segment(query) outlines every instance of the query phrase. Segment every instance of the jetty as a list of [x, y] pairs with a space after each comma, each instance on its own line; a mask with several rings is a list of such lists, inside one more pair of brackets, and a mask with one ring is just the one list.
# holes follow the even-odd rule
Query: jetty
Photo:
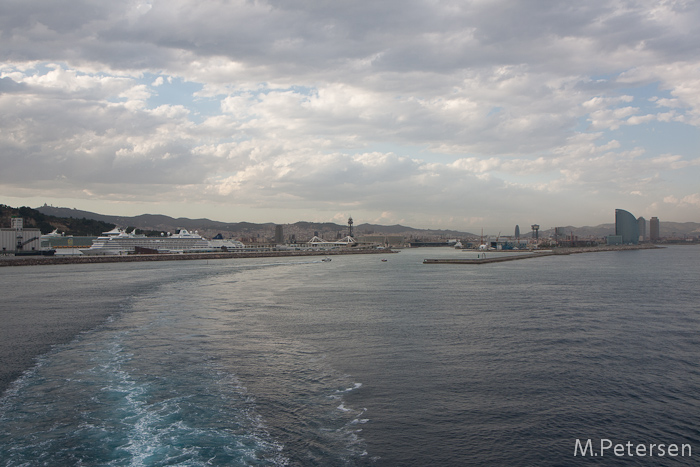
[[0, 260], [0, 267], [9, 266], [50, 265], [73, 264], [131, 262], [164, 261], [191, 260], [209, 260], [255, 258], [325, 256], [364, 254], [388, 254], [397, 252], [389, 249], [352, 248], [332, 250], [309, 250], [238, 252], [188, 253], [135, 254], [119, 255], [83, 256], [84, 255], [38, 256], [12, 257]]
[[431, 259], [424, 259], [423, 264], [486, 264], [519, 260], [528, 259], [553, 255], [552, 251], [541, 251], [543, 252], [531, 253], [510, 254], [506, 255], [487, 257], [487, 255], [483, 255], [483, 257], [475, 258], [453, 258]]
[[[656, 245], [650, 244], [643, 244], [641, 245], [627, 245], [580, 247], [561, 247], [545, 250], [531, 250], [526, 252], [521, 250], [516, 251], [508, 250], [485, 251], [481, 252], [475, 250], [471, 253], [478, 253], [480, 257], [474, 258], [456, 258], [424, 259], [423, 264], [470, 264], [475, 265], [496, 263], [552, 256], [558, 256], [585, 253], [638, 250], [653, 249], [663, 248]], [[491, 254], [495, 256], [488, 256]]]

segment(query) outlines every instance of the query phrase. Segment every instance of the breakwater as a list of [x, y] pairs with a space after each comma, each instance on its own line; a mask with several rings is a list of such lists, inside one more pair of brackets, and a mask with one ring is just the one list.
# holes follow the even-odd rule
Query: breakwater
[[392, 250], [362, 249], [344, 249], [342, 250], [314, 251], [276, 251], [242, 252], [192, 253], [172, 254], [116, 255], [94, 256], [59, 256], [45, 257], [41, 256], [17, 257], [10, 259], [0, 259], [0, 267], [9, 266], [50, 265], [71, 264], [127, 262], [160, 261], [193, 260], [209, 260], [245, 258], [288, 257], [315, 256], [330, 256], [360, 254], [388, 254], [397, 252]]
[[531, 252], [513, 251], [498, 251], [501, 256], [488, 257], [489, 252], [484, 252], [481, 258], [455, 258], [433, 259], [424, 259], [423, 264], [487, 264], [528, 259], [550, 256], [565, 255], [611, 251], [621, 251], [663, 248], [658, 246], [649, 244], [643, 245], [630, 245], [608, 246], [584, 247], [561, 247], [548, 250], [532, 250]]

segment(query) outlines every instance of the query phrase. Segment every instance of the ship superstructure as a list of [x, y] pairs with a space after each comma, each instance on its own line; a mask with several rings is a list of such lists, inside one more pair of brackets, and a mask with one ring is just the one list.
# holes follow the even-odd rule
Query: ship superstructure
[[[117, 255], [134, 253], [137, 247], [156, 251], [160, 253], [174, 253], [212, 251], [222, 250], [221, 245], [213, 245], [197, 233], [183, 229], [174, 234], [157, 237], [148, 237], [142, 234], [128, 233], [122, 229], [116, 228], [108, 232], [105, 232], [95, 240], [90, 248], [81, 250], [84, 255]], [[241, 242], [227, 242], [226, 246], [230, 248], [234, 246], [241, 248], [245, 247]]]

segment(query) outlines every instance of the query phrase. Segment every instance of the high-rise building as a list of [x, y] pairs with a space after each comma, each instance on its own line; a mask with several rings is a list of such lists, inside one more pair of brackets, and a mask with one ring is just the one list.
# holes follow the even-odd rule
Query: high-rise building
[[275, 228], [275, 232], [274, 241], [276, 244], [280, 244], [284, 243], [284, 236], [283, 225], [276, 225]]
[[660, 223], [658, 217], [652, 217], [649, 222], [650, 226], [650, 241], [654, 242], [659, 240], [660, 238]]
[[623, 244], [633, 244], [635, 245], [639, 243], [639, 228], [637, 220], [632, 214], [627, 211], [620, 209], [615, 209], [615, 235], [620, 236]]
[[648, 239], [646, 233], [647, 229], [646, 228], [646, 221], [644, 217], [640, 217], [637, 219], [639, 231], [640, 241], [645, 241]]

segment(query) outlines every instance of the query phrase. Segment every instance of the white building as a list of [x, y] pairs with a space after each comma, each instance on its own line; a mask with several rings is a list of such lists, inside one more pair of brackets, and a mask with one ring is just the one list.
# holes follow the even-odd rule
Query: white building
[[307, 244], [313, 247], [324, 248], [329, 248], [346, 247], [353, 246], [356, 242], [353, 237], [347, 236], [340, 240], [332, 242], [333, 241], [326, 241], [322, 239], [315, 235], [312, 239], [307, 242]]

